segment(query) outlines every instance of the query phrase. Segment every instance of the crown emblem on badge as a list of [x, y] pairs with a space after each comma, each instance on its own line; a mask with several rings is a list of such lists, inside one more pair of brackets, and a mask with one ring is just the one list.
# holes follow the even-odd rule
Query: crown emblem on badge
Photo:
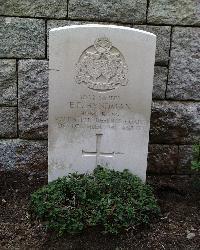
[[87, 86], [89, 89], [100, 92], [104, 92], [112, 90], [120, 86], [126, 86], [128, 82], [127, 76], [128, 68], [123, 55], [117, 48], [113, 46], [109, 39], [105, 37], [102, 37], [95, 40], [94, 44], [86, 49], [81, 55], [76, 65], [76, 72], [75, 79], [76, 83]]

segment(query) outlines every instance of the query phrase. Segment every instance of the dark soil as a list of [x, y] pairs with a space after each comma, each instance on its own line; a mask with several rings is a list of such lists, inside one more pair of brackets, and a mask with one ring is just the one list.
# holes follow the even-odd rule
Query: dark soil
[[117, 236], [103, 235], [96, 229], [91, 229], [79, 235], [67, 235], [61, 238], [57, 237], [54, 233], [46, 231], [39, 221], [32, 221], [29, 212], [29, 201], [31, 193], [47, 183], [47, 176], [28, 175], [24, 173], [14, 172], [0, 172], [0, 249], [93, 249], [113, 249], [117, 250], [124, 249], [182, 249], [200, 249], [200, 194], [192, 188], [190, 179], [183, 177], [149, 177], [148, 182], [155, 187], [155, 193], [162, 211], [161, 217], [153, 220], [151, 225], [147, 227], [143, 227], [135, 229], [133, 228]]

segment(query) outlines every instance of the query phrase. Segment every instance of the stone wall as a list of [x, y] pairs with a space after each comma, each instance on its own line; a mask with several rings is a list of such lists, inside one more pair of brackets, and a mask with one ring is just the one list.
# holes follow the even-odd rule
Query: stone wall
[[152, 174], [190, 174], [191, 145], [199, 141], [200, 135], [200, 59], [200, 0], [178, 0], [174, 1], [168, 0], [78, 0], [50, 0], [46, 1], [40, 0], [0, 0], [0, 128], [0, 170], [20, 169], [20, 171], [36, 172], [47, 170], [47, 135], [48, 89], [48, 32], [51, 28], [61, 26], [96, 22], [101, 23], [109, 23], [128, 26], [149, 31], [157, 35], [157, 45], [152, 109], [148, 167], [148, 172]]

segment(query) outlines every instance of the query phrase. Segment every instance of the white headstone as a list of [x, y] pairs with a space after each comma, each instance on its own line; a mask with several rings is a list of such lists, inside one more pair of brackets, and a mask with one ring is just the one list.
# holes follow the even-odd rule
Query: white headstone
[[136, 29], [117, 26], [95, 25], [70, 26], [52, 29], [50, 33], [50, 45], [49, 54], [50, 58], [49, 91], [49, 146], [48, 150], [49, 182], [72, 172], [84, 173], [93, 171], [97, 164], [120, 171], [127, 169], [145, 180], [146, 174], [149, 133], [153, 78], [156, 41], [156, 36], [150, 33]]

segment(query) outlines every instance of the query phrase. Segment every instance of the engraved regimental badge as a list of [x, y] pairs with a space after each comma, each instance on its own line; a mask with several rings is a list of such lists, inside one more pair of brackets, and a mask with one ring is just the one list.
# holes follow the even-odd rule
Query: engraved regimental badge
[[123, 56], [121, 52], [115, 47], [114, 47], [107, 37], [103, 37], [97, 39], [92, 46], [88, 47], [81, 55], [76, 66], [76, 73], [75, 80], [77, 84], [82, 84], [95, 91], [104, 92], [112, 90], [118, 87], [127, 85], [128, 81], [127, 77], [128, 69], [127, 65]]

